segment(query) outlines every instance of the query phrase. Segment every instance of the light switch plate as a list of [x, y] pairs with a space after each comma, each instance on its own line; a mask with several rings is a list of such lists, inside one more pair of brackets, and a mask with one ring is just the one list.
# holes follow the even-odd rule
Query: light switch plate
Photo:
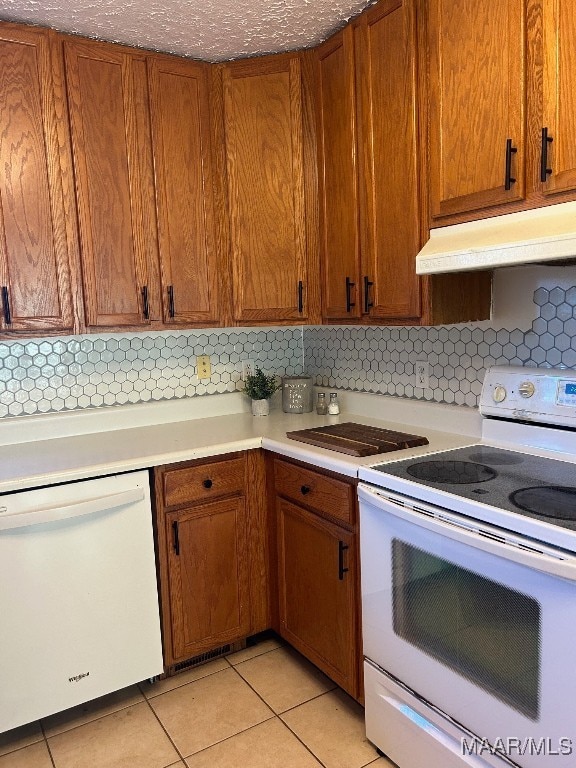
[[197, 371], [197, 376], [199, 380], [210, 379], [211, 375], [211, 364], [209, 355], [199, 355], [196, 357]]

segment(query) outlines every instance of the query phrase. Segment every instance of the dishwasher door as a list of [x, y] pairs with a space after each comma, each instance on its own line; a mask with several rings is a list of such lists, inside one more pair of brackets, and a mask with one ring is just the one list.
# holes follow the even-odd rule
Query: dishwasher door
[[140, 471], [0, 496], [0, 732], [18, 726], [162, 673], [163, 666], [148, 472]]

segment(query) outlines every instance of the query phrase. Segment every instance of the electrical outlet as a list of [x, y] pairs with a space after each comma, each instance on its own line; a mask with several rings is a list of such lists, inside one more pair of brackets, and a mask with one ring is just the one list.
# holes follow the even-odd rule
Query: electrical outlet
[[198, 355], [196, 358], [197, 372], [197, 376], [199, 380], [210, 379], [211, 375], [211, 363], [209, 355]]
[[249, 359], [242, 360], [242, 380], [246, 380], [247, 376], [255, 374], [255, 365], [254, 361]]
[[424, 389], [429, 388], [429, 362], [422, 360], [417, 360], [415, 363], [415, 375], [414, 384], [415, 388]]

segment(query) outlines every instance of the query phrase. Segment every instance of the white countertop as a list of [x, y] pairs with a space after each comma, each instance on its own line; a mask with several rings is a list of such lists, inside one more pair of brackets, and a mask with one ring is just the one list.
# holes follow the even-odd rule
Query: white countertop
[[475, 410], [372, 395], [341, 393], [342, 413], [337, 417], [321, 417], [314, 414], [284, 414], [276, 405], [268, 417], [254, 417], [246, 411], [245, 398], [238, 394], [197, 398], [192, 401], [160, 403], [147, 406], [99, 409], [84, 413], [68, 413], [41, 417], [12, 419], [0, 426], [0, 493], [75, 480], [260, 447], [356, 478], [359, 467], [400, 458], [399, 452], [359, 458], [297, 442], [286, 437], [286, 432], [334, 423], [349, 421], [423, 435], [429, 439], [429, 445], [402, 451], [401, 458], [468, 445], [480, 436], [480, 418]]

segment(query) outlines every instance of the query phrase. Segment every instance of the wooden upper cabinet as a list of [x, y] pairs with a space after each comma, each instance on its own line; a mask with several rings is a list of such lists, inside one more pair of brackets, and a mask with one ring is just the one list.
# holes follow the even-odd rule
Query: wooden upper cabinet
[[525, 194], [524, 79], [525, 1], [519, 0], [428, 0], [429, 112], [430, 213], [433, 220], [523, 199]]
[[417, 318], [420, 314], [420, 282], [415, 273], [415, 258], [421, 246], [418, 165], [417, 159], [416, 56], [415, 14], [412, 0], [384, 0], [361, 16], [355, 34], [360, 170], [360, 223], [362, 239], [363, 279], [362, 308], [373, 319], [396, 319]]
[[307, 317], [309, 292], [306, 255], [301, 61], [298, 53], [235, 62], [225, 66], [223, 71], [225, 140], [226, 146], [227, 184], [233, 276], [233, 305], [234, 319], [241, 322], [304, 321]]
[[52, 35], [46, 30], [3, 24], [0, 34], [0, 170], [0, 284], [2, 288], [0, 329], [8, 331], [62, 331], [72, 329], [73, 323], [70, 270], [70, 247], [67, 239], [66, 216], [63, 189], [63, 179], [59, 140], [63, 107], [63, 95], [58, 87], [62, 80], [61, 63], [52, 48]]
[[135, 326], [148, 324], [147, 309], [148, 274], [147, 249], [154, 245], [147, 236], [142, 158], [146, 148], [141, 145], [148, 133], [146, 63], [144, 57], [127, 51], [120, 46], [91, 42], [66, 41], [65, 53], [79, 220], [86, 322], [87, 326]]
[[358, 217], [358, 176], [356, 142], [356, 122], [354, 44], [352, 27], [348, 27], [314, 50], [316, 93], [316, 116], [318, 139], [318, 168], [320, 240], [320, 250], [322, 273], [322, 315], [326, 320], [357, 319], [361, 316], [361, 296], [360, 251]]
[[574, 83], [576, 79], [576, 17], [574, 3], [569, 0], [541, 0], [543, 30], [542, 127], [546, 132], [541, 135], [541, 153], [538, 179], [542, 184], [542, 192], [547, 195], [576, 190], [576, 100], [574, 96]]
[[209, 65], [163, 56], [150, 56], [148, 60], [149, 81], [161, 278], [164, 323], [210, 324], [219, 320], [218, 289], [213, 201], [213, 177], [211, 153], [209, 97]]

